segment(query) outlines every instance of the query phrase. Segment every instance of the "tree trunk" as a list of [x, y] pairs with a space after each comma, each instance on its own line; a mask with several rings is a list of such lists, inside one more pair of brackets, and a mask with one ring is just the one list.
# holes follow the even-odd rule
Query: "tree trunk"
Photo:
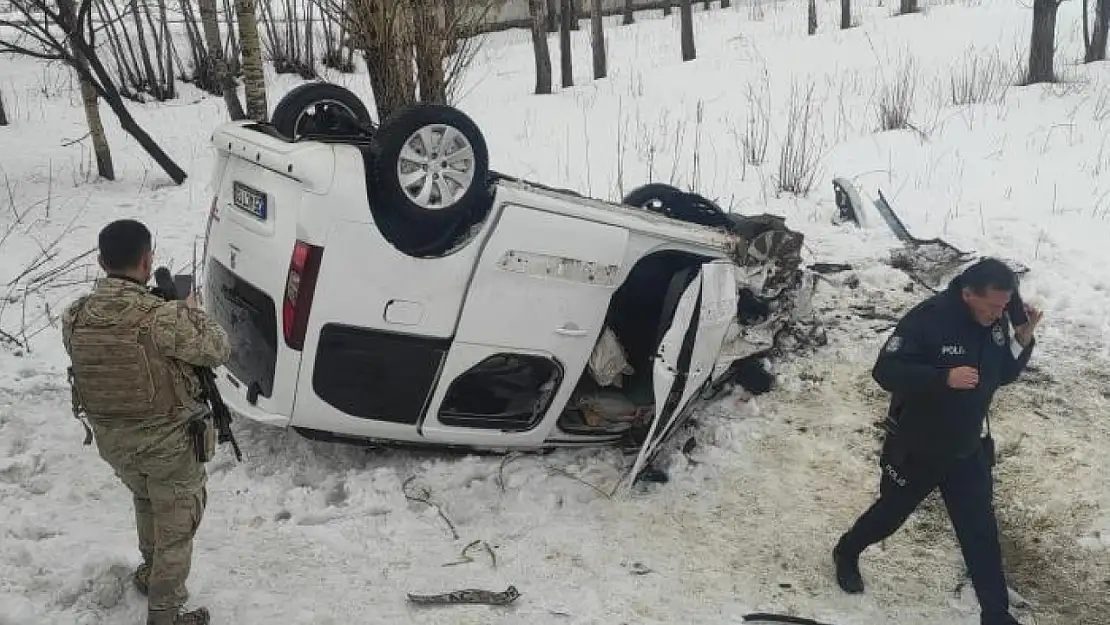
[[166, 77], [166, 82], [165, 87], [168, 98], [176, 98], [176, 90], [174, 73], [173, 58], [176, 51], [170, 31], [166, 5], [165, 0], [158, 0], [161, 23], [163, 41], [165, 42], [165, 56], [164, 61]]
[[247, 118], [237, 95], [237, 89], [224, 57], [218, 24], [217, 8], [215, 0], [197, 0], [208, 51], [207, 56], [217, 84], [222, 92], [231, 120], [241, 120]]
[[603, 21], [603, 9], [601, 0], [591, 0], [591, 38], [592, 42], [593, 76], [595, 80], [605, 78], [607, 74], [607, 65]]
[[731, 1], [729, 0], [721, 0], [720, 4], [720, 8], [725, 9], [730, 8], [731, 6]]
[[260, 122], [268, 120], [268, 107], [260, 40], [258, 30], [255, 0], [235, 0], [235, 7], [239, 28], [240, 47], [243, 55], [242, 65], [247, 114], [250, 118]]
[[852, 27], [851, 20], [851, 0], [841, 0], [841, 14], [840, 25], [841, 29], [848, 29]]
[[703, 11], [707, 11], [711, 10], [711, 0], [704, 0], [703, 5]]
[[[239, 75], [241, 68], [240, 62], [241, 54], [239, 47], [238, 38], [235, 31], [235, 23], [231, 16], [234, 14], [234, 9], [231, 3], [232, 0], [224, 0], [224, 14], [228, 17], [226, 18], [227, 34], [227, 42], [228, 46], [225, 56], [227, 60], [229, 70], [233, 76]], [[291, 20], [296, 21], [294, 16]]]
[[532, 20], [531, 34], [534, 52], [536, 72], [535, 94], [552, 94], [552, 68], [545, 26], [548, 20], [546, 0], [529, 0], [529, 8]]
[[118, 119], [122, 128], [135, 139], [173, 181], [180, 185], [187, 178], [186, 174], [137, 123], [128, 111], [112, 81], [110, 76], [92, 50], [82, 41], [74, 40], [74, 44], [88, 62], [92, 74], [87, 77], [98, 93], [104, 99]]
[[680, 0], [680, 15], [681, 49], [682, 61], [686, 61], [695, 60], [696, 54], [692, 17], [692, 0]]
[[670, 16], [672, 13], [673, 0], [663, 0], [663, 5], [662, 10], [664, 16]]
[[412, 0], [413, 16], [415, 30], [418, 34], [415, 38], [416, 63], [420, 97], [421, 101], [427, 103], [446, 104], [446, 84], [442, 57], [444, 34], [439, 23], [432, 0]]
[[358, 36], [367, 65], [375, 101], [380, 121], [384, 120], [395, 111], [415, 101], [415, 83], [411, 69], [414, 65], [411, 23], [403, 5], [381, 0], [353, 3], [359, 30]]
[[815, 35], [817, 31], [818, 23], [817, 17], [816, 0], [809, 0], [807, 13], [808, 19], [807, 29], [810, 36]]
[[90, 79], [89, 64], [84, 55], [78, 42], [82, 38], [81, 27], [77, 22], [78, 16], [72, 0], [57, 0], [58, 16], [61, 20], [68, 37], [70, 51], [73, 56], [73, 68], [78, 75], [83, 106], [97, 164], [98, 176], [107, 180], [115, 180], [114, 167], [108, 142], [99, 112], [97, 92]]
[[145, 38], [139, 11], [137, 0], [131, 0], [130, 7], [136, 31], [136, 37], [142, 61], [145, 74], [145, 79], [144, 81], [146, 90], [156, 97], [156, 77]]
[[906, 14], [917, 13], [919, 9], [918, 8], [917, 0], [900, 0], [900, 14]]
[[4, 107], [3, 94], [0, 90], [0, 126], [5, 126], [9, 125], [9, 121]]
[[629, 25], [634, 23], [634, 0], [624, 0], [623, 11], [622, 25]]
[[99, 112], [99, 100], [96, 90], [87, 78], [81, 77], [80, 82], [80, 89], [86, 118], [92, 142], [99, 176], [107, 180], [115, 180], [114, 166], [108, 142]]
[[559, 0], [546, 0], [547, 32], [552, 33], [558, 32], [560, 22], [559, 18], [560, 14], [559, 5]]
[[571, 29], [575, 31], [580, 30], [580, 26], [579, 21], [584, 12], [583, 8], [585, 0], [571, 0], [571, 13], [572, 17], [571, 24]]
[[571, 34], [572, 26], [574, 21], [572, 0], [561, 0], [560, 11], [561, 24], [560, 39], [561, 73], [561, 83], [564, 88], [573, 86], [573, 66], [571, 54]]
[[1032, 84], [1050, 82], [1055, 82], [1054, 66], [1055, 32], [1058, 4], [1057, 0], [1034, 0], [1033, 9], [1033, 22], [1030, 42], [1029, 65], [1026, 84]]
[[[1107, 52], [1108, 31], [1110, 31], [1110, 0], [1100, 0], [1096, 2], [1094, 27], [1086, 48], [1084, 61], [1088, 63], [1106, 60]], [[1086, 27], [1087, 21], [1085, 17], [1084, 22]]]
[[[456, 0], [444, 0], [443, 8], [444, 14], [444, 20], [443, 27], [447, 40], [443, 42], [444, 50], [442, 57], [445, 58], [458, 53], [459, 47], [459, 38], [469, 36], [469, 33], [461, 32], [463, 25], [457, 17], [457, 13]], [[464, 8], [470, 6], [464, 3]]]

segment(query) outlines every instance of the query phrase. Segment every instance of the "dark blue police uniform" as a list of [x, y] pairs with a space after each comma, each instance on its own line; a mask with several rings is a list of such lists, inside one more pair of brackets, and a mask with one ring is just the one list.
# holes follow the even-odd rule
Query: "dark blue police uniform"
[[[838, 542], [837, 555], [854, 561], [865, 548], [892, 535], [934, 489], [939, 488], [954, 528], [980, 604], [983, 624], [1012, 623], [992, 498], [991, 462], [982, 442], [983, 425], [996, 390], [1016, 380], [1028, 362], [1035, 342], [1022, 348], [1013, 340], [1007, 315], [989, 327], [978, 323], [961, 295], [962, 286], [958, 277], [943, 291], [914, 307], [903, 317], [879, 354], [871, 375], [892, 396], [885, 425], [887, 433], [880, 459], [881, 470], [880, 497]], [[946, 383], [950, 368], [969, 366], [979, 370], [979, 386], [966, 390], [952, 389]]]

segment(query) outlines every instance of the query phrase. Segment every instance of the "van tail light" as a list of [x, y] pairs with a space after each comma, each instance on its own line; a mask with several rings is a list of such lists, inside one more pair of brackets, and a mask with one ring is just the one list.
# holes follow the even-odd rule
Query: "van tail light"
[[289, 267], [283, 303], [283, 330], [285, 343], [291, 348], [299, 351], [303, 348], [309, 315], [323, 251], [322, 247], [312, 245], [297, 239], [292, 255]]

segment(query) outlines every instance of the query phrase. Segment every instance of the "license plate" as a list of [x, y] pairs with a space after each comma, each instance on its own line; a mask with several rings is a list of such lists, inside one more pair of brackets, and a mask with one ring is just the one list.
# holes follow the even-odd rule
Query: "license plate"
[[261, 220], [266, 220], [267, 216], [267, 199], [265, 194], [239, 182], [233, 182], [233, 202], [236, 207], [252, 215]]

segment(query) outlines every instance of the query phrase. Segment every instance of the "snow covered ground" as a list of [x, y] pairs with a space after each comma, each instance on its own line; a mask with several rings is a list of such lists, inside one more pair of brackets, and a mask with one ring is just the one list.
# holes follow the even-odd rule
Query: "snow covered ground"
[[[924, 14], [892, 18], [890, 7], [856, 2], [860, 27], [836, 31], [837, 2], [819, 1], [820, 33], [806, 37], [804, 2], [759, 2], [695, 15], [699, 60], [680, 63], [676, 20], [641, 13], [636, 26], [608, 28], [611, 77], [591, 82], [587, 28], [575, 33], [577, 87], [533, 97], [532, 50], [526, 31], [489, 35], [463, 87], [460, 106], [484, 128], [495, 169], [611, 199], [652, 178], [692, 187], [741, 213], [775, 212], [806, 233], [808, 261], [852, 263], [854, 271], [835, 275], [818, 291], [831, 345], [779, 363], [780, 388], [753, 400], [722, 398], [700, 415], [695, 451], [671, 457], [671, 481], [609, 500], [590, 484], [608, 492], [624, 467], [618, 454], [604, 449], [506, 458], [369, 450], [315, 442], [241, 421], [235, 423], [247, 461], [238, 465], [223, 452], [211, 465], [210, 506], [198, 537], [191, 586], [196, 601], [212, 608], [216, 623], [738, 623], [747, 611], [785, 612], [841, 624], [977, 624], [977, 611], [944, 510], [934, 499], [898, 534], [863, 559], [869, 593], [849, 598], [835, 589], [828, 554], [836, 537], [871, 500], [876, 488], [877, 422], [886, 400], [868, 373], [889, 322], [860, 311], [897, 315], [925, 294], [885, 261], [897, 242], [884, 227], [833, 227], [832, 177], [846, 176], [873, 193], [880, 187], [917, 237], [942, 236], [960, 248], [1019, 259], [1031, 268], [1022, 293], [1047, 312], [1032, 372], [998, 397], [993, 425], [1002, 451], [996, 494], [1012, 586], [1034, 605], [1023, 613], [1030, 623], [1105, 624], [1110, 580], [1110, 427], [1107, 423], [1110, 196], [1110, 66], [1081, 66], [1080, 3], [1061, 6], [1057, 66], [1066, 84], [1003, 88], [1011, 80], [978, 74], [982, 102], [954, 106], [950, 84], [976, 67], [1014, 71], [1029, 37], [1030, 8], [1003, 0], [929, 6]], [[4, 348], [0, 368], [0, 625], [140, 623], [146, 605], [126, 581], [137, 560], [128, 497], [69, 414], [64, 354], [51, 316], [87, 285], [64, 285], [96, 274], [92, 255], [74, 262], [64, 280], [0, 307], [0, 330], [32, 334], [30, 352]], [[179, 268], [189, 263], [209, 205], [209, 131], [224, 118], [223, 103], [184, 86], [177, 101], [131, 108], [138, 120], [191, 175], [183, 186], [173, 186], [105, 112], [119, 180], [92, 182], [88, 143], [68, 144], [86, 133], [74, 81], [64, 67], [0, 57], [0, 84], [13, 124], [0, 134], [0, 283], [6, 284], [52, 253], [17, 284], [89, 251], [102, 224], [122, 216], [144, 219], [157, 235], [157, 261]], [[779, 150], [786, 135], [791, 90], [812, 90], [819, 171], [809, 197], [775, 194]], [[524, 594], [513, 607], [411, 608], [404, 594], [477, 587], [502, 590], [511, 583]], [[877, 133], [877, 101], [909, 71], [915, 86], [910, 130]], [[759, 108], [769, 111], [768, 151], [762, 165], [744, 164], [741, 140]], [[427, 504], [405, 500], [404, 484], [410, 496], [425, 488], [458, 534]], [[296, 83], [287, 76], [271, 76], [270, 105]], [[328, 77], [368, 96], [366, 75]]]

